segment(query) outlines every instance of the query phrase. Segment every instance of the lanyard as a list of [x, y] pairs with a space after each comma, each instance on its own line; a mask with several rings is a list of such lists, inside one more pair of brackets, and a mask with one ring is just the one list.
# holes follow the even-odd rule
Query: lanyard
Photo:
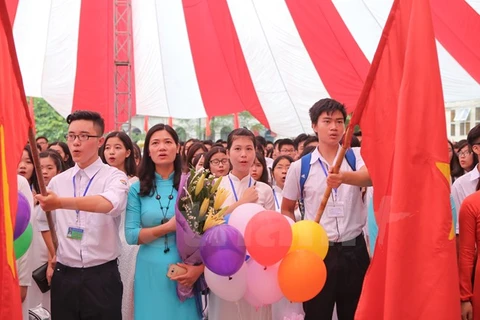
[[[238, 202], [238, 198], [235, 188], [234, 184], [231, 178], [229, 177], [231, 176], [228, 176], [231, 186], [235, 199], [236, 202]], [[248, 188], [250, 188], [252, 180], [251, 176], [249, 180]]]
[[[95, 173], [89, 181], [84, 192], [82, 197], [85, 197], [93, 180], [98, 173], [99, 172]], [[73, 182], [74, 195], [75, 199], [77, 197], [76, 192], [76, 188], [75, 175], [72, 180]], [[77, 215], [77, 217], [76, 221], [78, 222], [78, 218], [80, 210], [75, 210]]]
[[[319, 158], [318, 160], [321, 166], [326, 177], [328, 177], [328, 174], [326, 169], [323, 163]], [[338, 192], [338, 188], [335, 188], [333, 189], [334, 193], [333, 201], [335, 202], [337, 198]]]
[[280, 209], [280, 206], [277, 198], [275, 189], [272, 188], [273, 192], [273, 194], [276, 205], [277, 208]]

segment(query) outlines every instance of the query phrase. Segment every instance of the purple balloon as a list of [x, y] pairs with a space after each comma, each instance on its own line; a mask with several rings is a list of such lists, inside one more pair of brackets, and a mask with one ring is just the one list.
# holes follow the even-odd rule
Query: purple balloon
[[215, 226], [204, 233], [201, 240], [200, 252], [204, 265], [215, 274], [222, 276], [231, 276], [240, 270], [245, 260], [246, 252], [246, 246], [242, 235], [236, 228], [229, 225], [223, 225]]
[[31, 214], [31, 210], [30, 205], [28, 201], [24, 195], [20, 192], [18, 192], [18, 196], [17, 211], [15, 221], [14, 240], [21, 236], [26, 229], [29, 223]]

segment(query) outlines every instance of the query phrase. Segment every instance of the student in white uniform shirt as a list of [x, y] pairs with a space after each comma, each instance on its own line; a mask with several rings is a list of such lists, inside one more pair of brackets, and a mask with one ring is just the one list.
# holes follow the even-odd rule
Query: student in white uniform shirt
[[[241, 128], [233, 130], [229, 135], [227, 141], [227, 151], [232, 167], [231, 172], [221, 180], [220, 186], [231, 192], [224, 205], [229, 206], [226, 213], [230, 213], [238, 206], [245, 203], [255, 203], [259, 204], [268, 210], [274, 210], [274, 201], [271, 187], [264, 183], [254, 180], [249, 173], [256, 156], [256, 142], [254, 134], [246, 129]], [[257, 309], [249, 304], [243, 299], [236, 303], [223, 300], [211, 292], [210, 294], [208, 310], [208, 318], [211, 320], [238, 319], [261, 320], [267, 320], [271, 319], [271, 307], [268, 306]]]
[[[327, 268], [327, 279], [324, 287], [320, 293], [313, 299], [304, 303], [305, 319], [331, 319], [336, 302], [338, 319], [343, 320], [353, 319], [361, 291], [364, 277], [370, 261], [362, 230], [366, 222], [366, 216], [360, 186], [369, 186], [371, 182], [367, 171], [358, 149], [353, 150], [356, 158], [356, 169], [355, 173], [344, 158], [339, 174], [330, 174], [330, 169], [334, 164], [341, 149], [339, 143], [345, 131], [346, 111], [343, 105], [333, 99], [322, 99], [313, 105], [310, 111], [312, 127], [319, 139], [318, 146], [311, 155], [310, 170], [304, 188], [305, 219], [314, 220], [328, 183], [334, 189], [320, 222], [326, 231], [330, 242], [328, 253], [324, 260]], [[300, 197], [300, 183], [301, 159], [290, 165], [283, 191], [282, 213], [295, 220], [294, 211], [296, 202]]]
[[122, 319], [121, 309], [123, 286], [120, 278], [117, 259], [120, 253], [119, 227], [121, 215], [125, 210], [128, 190], [127, 177], [123, 172], [102, 162], [98, 155], [98, 151], [104, 141], [104, 121], [98, 113], [87, 111], [77, 111], [66, 117], [69, 128], [66, 137], [73, 159], [77, 163], [74, 167], [54, 177], [49, 184], [49, 193], [46, 197], [41, 195], [35, 196], [44, 211], [56, 210], [54, 217], [58, 242], [58, 246], [53, 276], [51, 280], [51, 307], [52, 319]]

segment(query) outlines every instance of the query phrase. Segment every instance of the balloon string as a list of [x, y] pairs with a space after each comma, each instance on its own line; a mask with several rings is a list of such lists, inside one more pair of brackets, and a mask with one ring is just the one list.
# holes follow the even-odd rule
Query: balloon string
[[235, 303], [237, 307], [237, 312], [238, 310], [237, 315], [238, 313], [237, 319], [242, 320], [241, 311], [240, 306], [238, 301], [236, 302]]

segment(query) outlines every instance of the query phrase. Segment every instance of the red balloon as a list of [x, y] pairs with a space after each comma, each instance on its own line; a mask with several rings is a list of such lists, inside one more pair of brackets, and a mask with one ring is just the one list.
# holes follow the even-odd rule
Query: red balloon
[[279, 213], [275, 211], [262, 211], [254, 216], [247, 225], [244, 236], [247, 249], [252, 258], [261, 265], [266, 266], [271, 266], [280, 261], [286, 255], [290, 248], [292, 241], [292, 230], [290, 225], [286, 219]]

